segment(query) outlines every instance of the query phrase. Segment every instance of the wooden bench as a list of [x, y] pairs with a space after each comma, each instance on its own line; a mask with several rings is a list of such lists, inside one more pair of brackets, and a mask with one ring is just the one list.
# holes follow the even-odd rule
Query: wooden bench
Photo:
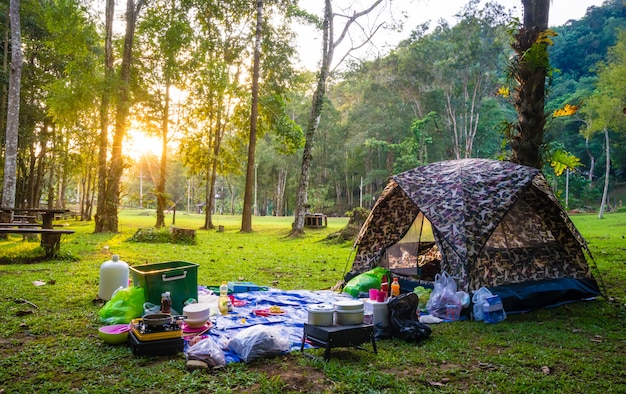
[[42, 224], [38, 223], [32, 223], [13, 222], [9, 223], [0, 223], [0, 228], [29, 228], [42, 227]]
[[[41, 234], [41, 245], [44, 249], [47, 257], [55, 257], [58, 253], [60, 249], [60, 240], [62, 234], [73, 234], [75, 230], [59, 229], [51, 229], [27, 227], [8, 227], [5, 225], [15, 225], [12, 223], [4, 223], [0, 228], [0, 234], [20, 234], [24, 235]], [[14, 224], [20, 226], [21, 224]]]
[[13, 215], [13, 217], [11, 223], [37, 223], [37, 218], [36, 216], [24, 215]]

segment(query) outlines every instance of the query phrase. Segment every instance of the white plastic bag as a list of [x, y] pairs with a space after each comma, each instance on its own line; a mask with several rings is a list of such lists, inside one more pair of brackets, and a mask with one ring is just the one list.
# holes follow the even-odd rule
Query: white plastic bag
[[489, 289], [485, 287], [481, 287], [481, 288], [474, 292], [472, 297], [473, 309], [473, 320], [480, 321], [484, 320], [483, 305], [486, 299], [493, 296]]
[[434, 287], [427, 304], [426, 307], [429, 313], [434, 316], [448, 321], [452, 321], [448, 315], [449, 310], [458, 308], [459, 312], [461, 308], [462, 302], [457, 295], [457, 286], [453, 277], [452, 277], [444, 271], [441, 275], [437, 274], [435, 277]]
[[249, 362], [258, 358], [274, 356], [287, 352], [290, 347], [289, 337], [288, 333], [282, 333], [279, 327], [270, 327], [262, 325], [256, 325], [247, 328], [241, 331], [231, 338], [228, 344], [228, 349], [237, 355], [245, 362]]
[[440, 318], [436, 317], [432, 315], [422, 315], [419, 317], [419, 321], [422, 323], [431, 324], [435, 324], [443, 322], [444, 320]]
[[225, 355], [223, 351], [215, 340], [209, 336], [195, 343], [188, 348], [186, 354], [188, 360], [199, 360], [205, 362], [211, 367], [217, 367], [226, 365]]
[[463, 291], [457, 291], [456, 293], [457, 297], [461, 300], [461, 307], [464, 309], [470, 306], [470, 297], [468, 293]]

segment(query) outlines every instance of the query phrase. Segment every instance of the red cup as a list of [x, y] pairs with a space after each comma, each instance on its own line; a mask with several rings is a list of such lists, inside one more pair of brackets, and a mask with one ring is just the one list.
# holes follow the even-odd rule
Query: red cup
[[378, 289], [372, 288], [374, 289], [369, 289], [369, 299], [373, 301], [377, 301]]
[[380, 302], [384, 302], [385, 300], [386, 293], [383, 291], [378, 291], [377, 298], [376, 296], [376, 301]]

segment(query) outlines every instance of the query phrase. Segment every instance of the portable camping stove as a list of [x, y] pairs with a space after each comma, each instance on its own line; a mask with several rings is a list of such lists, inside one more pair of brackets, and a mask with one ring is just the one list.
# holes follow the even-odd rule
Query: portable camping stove
[[143, 322], [143, 319], [139, 318], [140, 319], [134, 319], [130, 322], [132, 326], [131, 330], [135, 335], [136, 338], [141, 341], [151, 341], [175, 338], [182, 338], [182, 330], [181, 325], [175, 322], [162, 325], [163, 326], [157, 326], [149, 325]]
[[131, 321], [131, 330], [129, 334], [129, 344], [134, 354], [138, 356], [152, 356], [173, 355], [183, 351], [184, 347], [184, 340], [182, 337], [182, 330], [180, 324], [176, 323], [171, 323], [160, 326], [155, 326], [144, 323], [142, 319], [135, 319]]

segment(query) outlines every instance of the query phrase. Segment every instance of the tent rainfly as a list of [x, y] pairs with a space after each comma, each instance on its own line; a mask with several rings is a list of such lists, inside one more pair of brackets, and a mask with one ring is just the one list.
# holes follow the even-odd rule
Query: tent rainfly
[[445, 271], [455, 278], [459, 289], [470, 293], [484, 286], [501, 296], [506, 311], [522, 311], [595, 297], [601, 294], [598, 285], [591, 272], [586, 256], [593, 262], [588, 247], [538, 169], [502, 161], [483, 159], [463, 159], [440, 162], [415, 168], [392, 177], [362, 227], [355, 244], [357, 250], [351, 271], [345, 276], [347, 280], [376, 266], [388, 267], [393, 274], [409, 279], [429, 279], [426, 274]]

